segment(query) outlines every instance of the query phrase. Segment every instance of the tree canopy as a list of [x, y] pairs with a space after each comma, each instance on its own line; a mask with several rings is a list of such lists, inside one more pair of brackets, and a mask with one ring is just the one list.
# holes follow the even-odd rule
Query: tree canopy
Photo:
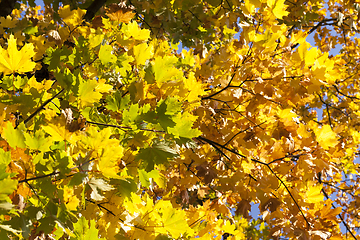
[[1, 0], [0, 8], [0, 239], [145, 239], [149, 240], [190, 239], [357, 239], [360, 232], [360, 202], [359, 153], [360, 133], [359, 28], [360, 6], [356, 1], [276, 0], [130, 0], [121, 2], [101, 0], [88, 1], [55, 0], [29, 1]]

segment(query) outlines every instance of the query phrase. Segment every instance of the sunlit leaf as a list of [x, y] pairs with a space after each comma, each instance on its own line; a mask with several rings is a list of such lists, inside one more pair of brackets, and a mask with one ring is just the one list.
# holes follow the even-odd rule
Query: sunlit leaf
[[34, 46], [31, 44], [26, 44], [22, 47], [20, 51], [18, 51], [16, 41], [13, 34], [8, 39], [8, 46], [7, 50], [3, 49], [0, 45], [0, 72], [3, 72], [5, 75], [10, 74], [14, 74], [15, 72], [22, 73], [29, 72], [33, 70], [36, 64], [31, 59], [35, 54], [34, 50]]
[[14, 148], [17, 147], [24, 148], [26, 147], [25, 142], [24, 134], [23, 133], [19, 128], [15, 129], [14, 128], [13, 124], [9, 121], [10, 122], [7, 122], [6, 128], [3, 133], [3, 137], [6, 139], [10, 146]]

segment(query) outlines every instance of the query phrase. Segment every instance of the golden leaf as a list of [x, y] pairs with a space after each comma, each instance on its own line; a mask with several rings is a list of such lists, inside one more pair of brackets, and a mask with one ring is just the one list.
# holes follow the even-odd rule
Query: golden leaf
[[322, 185], [315, 186], [311, 186], [310, 182], [309, 184], [308, 182], [308, 189], [305, 194], [305, 201], [309, 203], [317, 203], [321, 201], [323, 201], [324, 197], [322, 193], [321, 194]]
[[333, 131], [329, 125], [325, 125], [320, 129], [315, 129], [315, 133], [318, 143], [319, 141], [320, 146], [327, 150], [328, 149], [336, 146], [338, 142], [336, 136], [335, 132], [333, 132]]
[[19, 52], [17, 48], [16, 40], [13, 35], [10, 35], [8, 42], [8, 46], [7, 50], [3, 49], [0, 45], [0, 72], [2, 72], [6, 75], [16, 73], [14, 72], [22, 73], [29, 72], [33, 70], [36, 64], [36, 63], [30, 60], [35, 55], [34, 48], [33, 44], [25, 44]]
[[74, 190], [66, 186], [64, 188], [64, 198], [65, 206], [71, 211], [75, 211], [80, 202], [78, 198], [74, 195]]

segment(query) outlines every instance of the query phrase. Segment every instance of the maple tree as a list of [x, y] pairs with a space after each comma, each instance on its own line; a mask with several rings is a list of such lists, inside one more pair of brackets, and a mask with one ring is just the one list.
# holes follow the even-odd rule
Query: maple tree
[[[42, 10], [34, 1], [5, 0], [0, 3], [0, 116], [0, 239], [271, 239], [356, 239], [359, 234], [360, 179], [358, 171], [360, 106], [358, 27], [360, 12], [360, 5], [355, 1], [222, 0], [128, 1], [117, 3], [101, 0], [77, 2], [71, 1], [44, 1]], [[342, 48], [338, 53], [331, 50], [339, 43]], [[259, 207], [259, 218], [250, 212]]]

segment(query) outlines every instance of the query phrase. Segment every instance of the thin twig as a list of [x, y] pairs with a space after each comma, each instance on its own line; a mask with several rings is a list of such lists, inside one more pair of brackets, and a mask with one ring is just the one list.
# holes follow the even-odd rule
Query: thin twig
[[[127, 126], [122, 126], [110, 124], [100, 123], [89, 121], [87, 121], [87, 123], [101, 126], [112, 127], [122, 129], [134, 130], [131, 127]], [[142, 128], [137, 130], [147, 131], [163, 133], [165, 133], [165, 131], [160, 130], [156, 130], [150, 129]]]
[[[292, 194], [286, 185], [277, 175], [272, 169], [268, 163], [265, 163], [256, 159], [252, 158], [250, 158], [250, 160], [256, 163], [258, 163], [267, 167], [272, 173], [280, 182], [283, 185], [290, 196], [295, 203], [300, 212], [307, 224], [308, 228], [311, 226], [305, 215], [300, 207]], [[206, 142], [215, 147], [215, 146], [220, 147], [228, 151], [233, 153], [238, 156], [245, 158], [247, 158], [245, 155], [241, 154], [236, 151], [218, 143], [200, 136], [198, 139]]]
[[[351, 236], [356, 240], [357, 239], [355, 235], [354, 235], [350, 229], [350, 228], [341, 215], [342, 214], [338, 214], [339, 217], [346, 228], [349, 233], [350, 231]], [[318, 176], [318, 181], [321, 185], [322, 182], [321, 177], [321, 173], [319, 173]], [[327, 199], [329, 199], [329, 197], [327, 193], [326, 193], [324, 189], [322, 189], [322, 192]], [[334, 209], [336, 208], [336, 207], [332, 202], [331, 204]]]
[[39, 179], [44, 178], [51, 176], [53, 176], [61, 173], [59, 171], [55, 171], [49, 174], [38, 176], [26, 179], [20, 180], [19, 179], [18, 183], [24, 183], [22, 182], [29, 183], [27, 182], [35, 180]]
[[[41, 110], [43, 110], [44, 107], [54, 99], [60, 95], [65, 89], [63, 89], [60, 91], [51, 98], [45, 101], [40, 107], [36, 109], [36, 111], [31, 114], [28, 118], [24, 120], [24, 124], [25, 124], [38, 114]], [[16, 129], [20, 123], [21, 122], [17, 123], [14, 129]]]

